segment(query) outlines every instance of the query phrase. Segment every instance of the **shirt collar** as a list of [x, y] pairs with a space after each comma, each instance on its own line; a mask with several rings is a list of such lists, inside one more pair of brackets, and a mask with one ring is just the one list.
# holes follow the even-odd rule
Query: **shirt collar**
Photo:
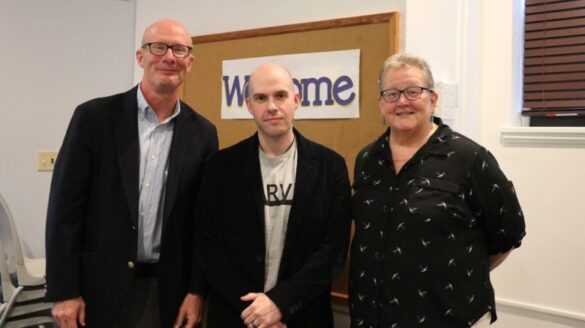
[[427, 152], [434, 155], [446, 155], [453, 150], [451, 146], [447, 146], [448, 144], [447, 142], [458, 138], [451, 129], [448, 125], [444, 124], [440, 118], [434, 116], [434, 123], [439, 126], [436, 132], [430, 138], [425, 146]]
[[[445, 155], [450, 151], [449, 147], [445, 147], [444, 142], [456, 138], [453, 134], [453, 132], [449, 126], [443, 123], [441, 119], [435, 116], [432, 121], [439, 126], [437, 130], [422, 147], [423, 152], [424, 152], [436, 155]], [[385, 159], [390, 160], [388, 141], [390, 136], [390, 129], [388, 128], [382, 135], [378, 137], [371, 148], [369, 155], [379, 154]]]
[[[143, 120], [147, 118], [147, 109], [151, 109], [149, 110], [152, 111], [152, 109], [146, 100], [143, 94], [139, 85], [137, 89], [137, 93], [138, 115], [138, 119]], [[170, 121], [180, 114], [181, 108], [179, 99], [178, 98], [172, 115], [165, 120], [164, 122], [160, 122], [161, 125]]]

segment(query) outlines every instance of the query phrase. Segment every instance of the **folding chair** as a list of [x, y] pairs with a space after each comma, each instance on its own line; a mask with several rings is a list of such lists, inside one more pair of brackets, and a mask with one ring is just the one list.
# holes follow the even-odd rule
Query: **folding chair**
[[12, 214], [4, 198], [0, 194], [0, 243], [3, 247], [8, 259], [8, 268], [11, 273], [15, 272], [17, 277], [18, 285], [25, 286], [41, 286], [46, 283], [44, 275], [45, 269], [45, 258], [33, 259], [28, 258], [23, 255], [20, 240]]
[[0, 309], [0, 327], [10, 328], [15, 327], [23, 327], [38, 326], [44, 324], [52, 324], [53, 322], [50, 312], [52, 305], [51, 303], [45, 303], [43, 297], [33, 299], [31, 295], [26, 293], [30, 292], [25, 290], [23, 286], [15, 286], [8, 269], [8, 264], [7, 257], [2, 247], [2, 243], [0, 243], [0, 281], [1, 287], [0, 292], [0, 298], [1, 302]]

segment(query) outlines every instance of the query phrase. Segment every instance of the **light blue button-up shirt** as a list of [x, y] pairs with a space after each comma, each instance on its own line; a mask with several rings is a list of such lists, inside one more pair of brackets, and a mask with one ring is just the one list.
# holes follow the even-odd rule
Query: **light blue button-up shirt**
[[169, 153], [173, 135], [174, 119], [180, 112], [180, 104], [178, 100], [173, 114], [163, 122], [159, 122], [156, 114], [149, 105], [138, 86], [137, 96], [138, 106], [138, 130], [140, 146], [139, 198], [138, 225], [138, 244], [137, 261], [142, 262], [158, 262], [160, 251], [165, 196], [166, 182], [168, 173]]

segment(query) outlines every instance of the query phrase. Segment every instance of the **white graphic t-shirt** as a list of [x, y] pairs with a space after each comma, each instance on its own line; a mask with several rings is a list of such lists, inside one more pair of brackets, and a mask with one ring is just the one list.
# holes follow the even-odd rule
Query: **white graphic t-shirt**
[[296, 140], [285, 153], [274, 157], [267, 156], [259, 146], [259, 156], [264, 192], [265, 242], [266, 242], [264, 291], [267, 291], [274, 287], [277, 281], [289, 216], [293, 198], [297, 163], [297, 153]]

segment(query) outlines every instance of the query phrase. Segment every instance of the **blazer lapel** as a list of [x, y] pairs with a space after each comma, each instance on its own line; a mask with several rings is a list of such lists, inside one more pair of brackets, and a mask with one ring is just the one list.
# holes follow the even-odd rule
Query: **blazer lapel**
[[316, 158], [316, 154], [311, 146], [298, 131], [295, 130], [295, 136], [297, 143], [298, 156], [294, 195], [288, 222], [285, 243], [282, 258], [280, 272], [286, 267], [286, 259], [288, 255], [295, 247], [295, 243], [298, 237], [306, 211], [307, 205], [311, 203], [311, 199], [318, 171], [318, 162]]
[[138, 191], [139, 169], [139, 157], [140, 155], [138, 135], [137, 108], [137, 97], [136, 99], [137, 86], [125, 94], [123, 99], [122, 106], [115, 111], [113, 124], [115, 136], [116, 150], [121, 178], [122, 183], [133, 225], [136, 226], [138, 221]]
[[186, 115], [185, 110], [191, 110], [185, 105], [181, 104], [181, 112], [175, 119], [173, 131], [173, 136], [169, 153], [169, 157], [168, 176], [167, 176], [164, 206], [163, 227], [167, 222], [175, 202], [180, 180], [181, 173], [184, 166], [184, 160], [186, 151], [189, 149], [189, 145], [196, 140], [193, 134], [193, 130], [188, 128], [187, 116]]
[[246, 182], [250, 189], [251, 194], [254, 199], [254, 203], [257, 214], [253, 217], [257, 218], [257, 223], [259, 223], [261, 228], [261, 233], [263, 244], [264, 242], [264, 194], [260, 163], [258, 152], [259, 141], [256, 133], [252, 138], [247, 139], [242, 158], [242, 172], [245, 176]]

